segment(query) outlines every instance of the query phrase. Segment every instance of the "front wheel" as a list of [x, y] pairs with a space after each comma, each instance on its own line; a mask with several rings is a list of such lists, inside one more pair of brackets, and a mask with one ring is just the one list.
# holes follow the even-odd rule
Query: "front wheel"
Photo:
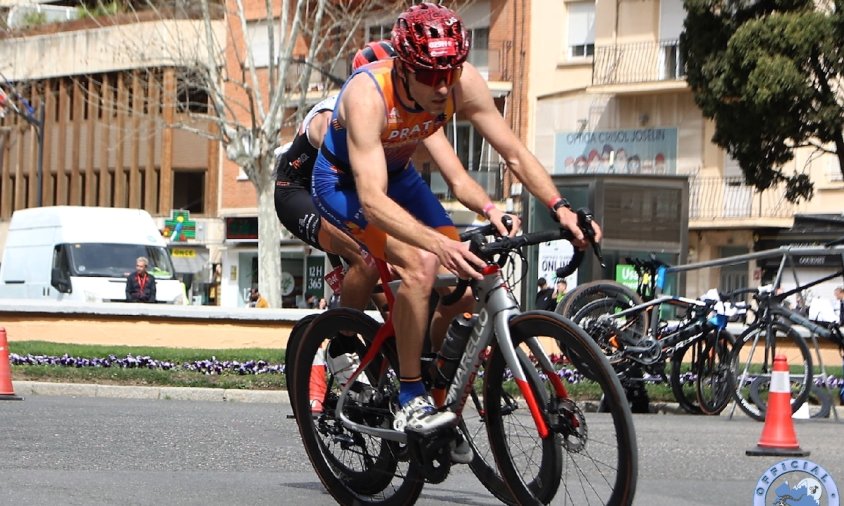
[[[545, 504], [561, 493], [569, 504], [627, 505], [632, 503], [637, 483], [637, 447], [631, 413], [619, 380], [602, 352], [588, 335], [566, 318], [548, 312], [528, 312], [513, 318], [510, 323], [511, 338], [520, 351], [527, 345], [533, 353], [538, 351], [533, 344], [538, 341], [557, 365], [550, 371], [540, 370], [537, 362], [521, 351], [517, 354], [526, 373], [528, 386], [535, 396], [542, 418], [551, 430], [549, 436], [541, 438], [528, 406], [511, 374], [501, 350], [496, 346], [488, 363], [484, 386], [490, 444], [501, 473], [519, 504]], [[609, 413], [594, 412], [602, 396], [608, 400]], [[550, 374], [562, 379], [563, 391], [556, 389]]]
[[672, 393], [679, 406], [688, 414], [699, 415], [703, 413], [699, 403], [695, 384], [697, 379], [693, 371], [695, 363], [699, 362], [699, 357], [702, 352], [700, 339], [684, 346], [673, 353], [671, 361], [671, 369], [669, 377], [669, 381]]
[[[487, 433], [487, 425], [488, 415], [484, 406], [482, 384], [476, 381], [476, 386], [472, 390], [463, 408], [460, 425], [461, 430], [473, 450], [474, 455], [469, 467], [481, 483], [498, 499], [503, 503], [509, 505], [517, 505], [498, 471], [491, 450]], [[501, 399], [503, 406], [502, 410], [506, 411], [508, 406], [513, 402], [512, 397], [508, 394], [504, 394]], [[478, 377], [486, 377], [486, 359], [481, 363], [482, 369], [478, 372]]]
[[728, 405], [731, 398], [730, 381], [730, 358], [736, 339], [726, 330], [716, 331], [712, 330], [703, 337], [697, 362], [693, 364], [693, 371], [696, 375], [695, 386], [701, 410], [708, 415], [718, 415]]
[[[792, 327], [779, 323], [772, 323], [769, 328], [761, 327], [750, 327], [737, 339], [731, 355], [730, 382], [732, 394], [741, 410], [756, 421], [764, 421], [767, 405], [765, 401], [772, 373], [774, 356], [783, 354], [787, 359], [790, 377], [792, 414], [808, 399], [813, 376], [811, 354], [802, 336]], [[759, 390], [759, 404], [754, 403], [751, 388], [754, 382], [761, 377], [757, 383]]]

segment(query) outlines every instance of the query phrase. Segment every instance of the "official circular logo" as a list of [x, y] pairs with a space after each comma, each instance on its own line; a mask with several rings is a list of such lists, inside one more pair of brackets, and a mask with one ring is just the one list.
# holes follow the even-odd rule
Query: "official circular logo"
[[786, 459], [772, 466], [760, 477], [754, 491], [753, 506], [839, 506], [839, 497], [837, 488], [832, 478], [825, 469], [811, 461], [803, 459]]

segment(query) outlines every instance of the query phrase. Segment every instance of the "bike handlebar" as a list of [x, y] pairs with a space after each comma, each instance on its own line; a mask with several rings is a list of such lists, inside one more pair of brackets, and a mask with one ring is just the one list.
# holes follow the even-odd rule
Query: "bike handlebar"
[[[470, 240], [470, 250], [489, 264], [496, 263], [502, 267], [507, 257], [502, 255], [497, 261], [493, 258], [497, 255], [505, 254], [523, 247], [563, 239], [570, 241], [574, 239], [573, 233], [566, 229], [560, 227], [552, 229], [523, 234], [515, 237], [500, 237], [494, 224], [489, 224], [465, 232], [460, 235], [461, 240]], [[595, 234], [592, 228], [593, 215], [589, 209], [583, 207], [577, 211], [578, 219], [578, 225], [592, 246], [594, 251], [602, 266], [605, 266], [601, 252], [600, 247], [595, 240]], [[568, 264], [557, 269], [556, 273], [558, 277], [566, 277], [575, 271], [583, 260], [585, 255], [584, 251], [575, 248], [575, 252]], [[453, 304], [460, 299], [471, 284], [470, 280], [459, 279], [455, 290], [441, 299], [442, 304], [447, 305]], [[512, 227], [512, 222], [506, 214], [503, 219], [508, 228]], [[495, 241], [487, 242], [486, 237], [491, 235], [497, 237]]]
[[625, 261], [629, 264], [633, 265], [637, 273], [641, 274], [646, 269], [652, 274], [656, 273], [659, 267], [669, 268], [670, 265], [658, 259], [653, 251], [649, 256], [649, 260], [642, 260], [632, 257], [625, 257]]

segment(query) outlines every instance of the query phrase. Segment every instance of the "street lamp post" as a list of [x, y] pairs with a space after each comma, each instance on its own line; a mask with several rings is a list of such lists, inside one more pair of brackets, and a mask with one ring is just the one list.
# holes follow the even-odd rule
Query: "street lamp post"
[[39, 105], [38, 118], [35, 118], [35, 111], [29, 102], [12, 89], [12, 97], [23, 104], [24, 110], [20, 109], [0, 87], [0, 113], [4, 107], [8, 107], [11, 111], [21, 117], [30, 125], [35, 129], [38, 150], [37, 155], [36, 180], [37, 188], [37, 199], [36, 203], [39, 208], [43, 205], [43, 162], [44, 140], [45, 112], [45, 107], [43, 102]]
[[38, 121], [33, 119], [27, 115], [23, 116], [35, 129], [38, 143], [37, 164], [37, 207], [41, 207], [43, 204], [43, 163], [44, 141], [45, 108], [43, 102], [39, 107]]

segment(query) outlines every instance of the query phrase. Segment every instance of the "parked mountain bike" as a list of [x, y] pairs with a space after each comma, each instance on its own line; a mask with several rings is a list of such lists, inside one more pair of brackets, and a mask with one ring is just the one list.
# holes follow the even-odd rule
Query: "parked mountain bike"
[[[438, 377], [446, 393], [441, 408], [457, 413], [463, 424], [420, 437], [416, 433], [393, 430], [393, 417], [398, 405], [398, 364], [391, 319], [381, 325], [363, 313], [348, 309], [331, 309], [313, 319], [295, 352], [297, 364], [311, 364], [324, 345], [340, 332], [357, 336], [362, 363], [342, 389], [334, 383], [330, 368], [296, 367], [293, 398], [298, 414], [309, 410], [307, 385], [319, 378], [328, 384], [322, 403], [324, 410], [315, 416], [298, 416], [300, 433], [309, 457], [325, 487], [339, 503], [410, 504], [418, 497], [425, 482], [438, 483], [448, 476], [452, 463], [449, 450], [464, 437], [476, 448], [481, 438], [473, 437], [465, 419], [475, 401], [483, 404], [476, 420], [484, 425], [498, 474], [511, 495], [499, 499], [520, 504], [545, 504], [561, 493], [573, 504], [630, 504], [636, 489], [637, 453], [632, 419], [617, 377], [599, 348], [583, 331], [567, 319], [549, 311], [522, 311], [501, 273], [511, 253], [529, 245], [572, 237], [567, 231], [560, 229], [489, 240], [495, 229], [488, 225], [470, 233], [471, 251], [488, 262], [482, 281], [460, 281], [450, 300], [456, 300], [470, 287], [478, 303], [461, 355], [445, 359], [448, 373]], [[611, 400], [610, 413], [588, 413], [588, 402], [602, 395]], [[588, 213], [580, 212], [584, 232], [591, 232]], [[365, 388], [351, 388], [361, 374], [366, 376]], [[382, 279], [388, 273], [382, 266]]]
[[[648, 412], [648, 400], [644, 383], [651, 378], [658, 378], [670, 385], [675, 398], [683, 409], [692, 414], [718, 414], [729, 402], [728, 370], [729, 356], [734, 338], [725, 328], [726, 322], [724, 309], [719, 300], [705, 301], [673, 296], [660, 296], [668, 265], [651, 255], [647, 260], [626, 257], [627, 263], [633, 265], [638, 277], [637, 291], [610, 280], [597, 281], [577, 287], [562, 300], [556, 311], [569, 316], [595, 338], [607, 354], [618, 373], [634, 412]], [[681, 314], [673, 324], [660, 319], [660, 312], [666, 305], [681, 309]], [[666, 375], [666, 365], [670, 361], [670, 375]], [[719, 307], [722, 314], [713, 315]]]
[[[620, 283], [609, 280], [600, 280], [580, 285], [567, 294], [557, 307], [556, 312], [571, 318], [586, 305], [599, 299], [612, 299], [614, 301], [610, 308], [607, 300], [602, 304], [608, 311], [615, 313], [653, 299], [656, 292], [657, 279], [665, 279], [658, 276], [658, 270], [664, 266], [652, 253], [649, 261], [642, 261], [628, 257], [626, 260], [628, 264], [632, 264], [637, 275], [637, 287], [635, 291]], [[629, 402], [634, 413], [650, 413], [650, 403], [645, 384], [644, 372], [641, 367], [632, 366], [620, 377]], [[632, 318], [630, 323], [634, 328], [630, 330], [635, 332], [642, 337], [647, 333], [650, 319], [649, 310]], [[619, 323], [626, 326], [628, 322]]]
[[[729, 380], [729, 356], [735, 339], [726, 329], [727, 318], [722, 314], [716, 314], [720, 300], [702, 300], [673, 296], [662, 296], [620, 311], [617, 298], [609, 297], [589, 302], [572, 316], [572, 320], [582, 326], [604, 351], [623, 383], [642, 381], [641, 372], [661, 378], [672, 387], [672, 392], [682, 408], [691, 413], [717, 414], [725, 408], [730, 399]], [[670, 323], [658, 319], [659, 309], [666, 305], [674, 306], [684, 311], [677, 321]], [[692, 381], [686, 381], [682, 372], [684, 363], [688, 363]], [[641, 329], [649, 313], [651, 324], [644, 334]], [[666, 363], [671, 362], [670, 379], [666, 374]]]

